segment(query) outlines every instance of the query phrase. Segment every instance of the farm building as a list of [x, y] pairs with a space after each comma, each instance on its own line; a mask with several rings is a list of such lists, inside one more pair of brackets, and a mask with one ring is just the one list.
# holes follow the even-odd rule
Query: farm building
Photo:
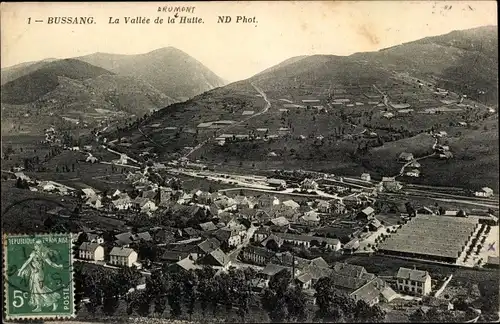
[[405, 161], [408, 162], [413, 160], [414, 158], [413, 154], [411, 153], [406, 152], [402, 152], [399, 156], [399, 158], [397, 158], [401, 161]]
[[487, 187], [483, 187], [482, 189], [474, 193], [475, 196], [478, 197], [489, 197], [493, 196], [493, 191], [492, 189]]
[[371, 178], [369, 173], [363, 173], [361, 176], [361, 180], [366, 181], [371, 181]]
[[267, 181], [270, 186], [278, 188], [286, 188], [287, 185], [285, 180], [277, 179], [271, 179], [273, 178], [267, 180]]
[[479, 224], [478, 220], [473, 219], [442, 216], [438, 218], [432, 215], [417, 215], [379, 246], [379, 251], [387, 255], [400, 256], [452, 263], [456, 263], [473, 234]]
[[412, 170], [406, 172], [406, 176], [413, 177], [419, 177], [420, 175], [420, 170], [416, 169], [412, 169]]

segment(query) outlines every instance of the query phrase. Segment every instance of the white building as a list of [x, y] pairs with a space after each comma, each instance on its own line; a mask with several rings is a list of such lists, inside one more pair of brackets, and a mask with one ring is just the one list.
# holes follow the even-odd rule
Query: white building
[[80, 245], [79, 250], [79, 254], [78, 254], [80, 259], [96, 261], [103, 261], [104, 259], [104, 249], [100, 244], [96, 243], [85, 242]]
[[493, 192], [494, 193], [492, 189], [487, 187], [483, 187], [480, 191], [475, 192], [474, 195], [477, 197], [489, 197], [493, 196]]
[[363, 173], [361, 176], [361, 180], [366, 181], [371, 181], [371, 177], [369, 173]]
[[111, 265], [120, 266], [132, 267], [133, 264], [137, 262], [138, 254], [133, 249], [121, 247], [115, 247], [111, 250], [110, 255], [110, 263]]
[[414, 169], [406, 172], [406, 176], [413, 177], [419, 177], [420, 175], [420, 170], [416, 169]]
[[420, 296], [428, 295], [431, 291], [431, 278], [428, 272], [420, 270], [412, 269], [401, 267], [398, 271], [396, 278], [397, 278], [397, 287], [400, 291], [416, 295], [422, 295]]

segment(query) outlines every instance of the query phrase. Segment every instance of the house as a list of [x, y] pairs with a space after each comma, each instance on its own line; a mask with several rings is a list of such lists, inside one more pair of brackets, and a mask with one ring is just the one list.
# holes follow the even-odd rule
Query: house
[[361, 176], [361, 180], [366, 181], [371, 181], [371, 177], [369, 173], [363, 173]]
[[153, 241], [153, 239], [150, 233], [146, 231], [138, 233], [137, 234], [133, 235], [133, 240], [136, 241], [140, 241], [149, 242]]
[[373, 218], [375, 214], [375, 210], [371, 207], [367, 207], [365, 208], [359, 212], [356, 218], [359, 219], [367, 219], [365, 220], [371, 219]]
[[214, 200], [214, 204], [218, 207], [219, 210], [223, 210], [228, 209], [232, 207], [236, 207], [236, 201], [233, 199], [224, 195], [218, 197]]
[[209, 221], [210, 222], [207, 222], [199, 224], [199, 227], [204, 231], [214, 231], [218, 229], [213, 222]]
[[291, 208], [295, 210], [299, 208], [301, 206], [298, 203], [293, 200], [289, 200], [282, 202], [283, 203], [281, 204], [285, 206]]
[[331, 249], [335, 251], [340, 250], [341, 244], [339, 240], [335, 239], [305, 235], [301, 235], [288, 233], [276, 233], [275, 235], [282, 239], [285, 242], [290, 243], [294, 245], [303, 246], [307, 248], [315, 245], [320, 246], [324, 246]]
[[323, 201], [319, 201], [319, 202], [317, 206], [317, 210], [322, 213], [330, 213], [331, 208], [330, 203], [330, 202], [321, 200]]
[[90, 154], [89, 154], [86, 159], [85, 162], [91, 163], [94, 164], [92, 163], [97, 163], [98, 161], [98, 159], [94, 156]]
[[109, 255], [110, 257], [110, 263], [111, 265], [120, 266], [132, 267], [135, 262], [136, 264], [138, 256], [137, 252], [132, 249], [123, 247], [114, 247], [111, 251]]
[[[265, 280], [265, 286], [267, 287], [271, 278], [277, 274], [283, 271], [288, 270], [291, 274], [291, 270], [290, 267], [269, 263], [268, 265], [257, 274], [257, 278], [259, 278]], [[296, 269], [296, 274], [298, 274], [298, 269]]]
[[270, 241], [274, 241], [277, 245], [279, 247], [281, 247], [284, 241], [282, 238], [274, 234], [272, 234], [268, 236], [268, 237], [261, 241], [261, 245], [264, 247], [267, 247], [267, 245]]
[[88, 242], [92, 243], [103, 244], [104, 242], [104, 238], [101, 234], [97, 233], [88, 232], [86, 233], [85, 234], [87, 239], [85, 240]]
[[331, 276], [334, 286], [340, 290], [345, 292], [352, 298], [356, 300], [362, 300], [371, 306], [376, 304], [381, 300], [392, 301], [397, 295], [388, 284], [373, 274], [367, 272], [364, 267], [345, 263], [336, 262], [331, 268], [332, 272]]
[[384, 112], [382, 116], [388, 119], [392, 118], [393, 116], [394, 118], [394, 114], [390, 112]]
[[394, 192], [399, 191], [402, 187], [402, 185], [397, 181], [396, 181], [394, 177], [383, 177], [382, 180], [381, 185], [381, 189], [390, 192]]
[[374, 218], [368, 223], [367, 227], [369, 231], [376, 231], [382, 227], [382, 225], [380, 221], [378, 219]]
[[130, 232], [124, 232], [126, 233], [122, 233], [115, 235], [115, 244], [119, 245], [117, 246], [125, 247], [129, 246], [134, 241], [134, 237], [132, 233]]
[[83, 194], [85, 198], [89, 198], [93, 197], [97, 195], [97, 193], [94, 189], [90, 188], [86, 188], [82, 189]]
[[318, 183], [311, 179], [307, 178], [303, 180], [300, 185], [301, 188], [307, 190], [314, 190], [318, 189]]
[[260, 208], [272, 208], [280, 204], [280, 200], [277, 198], [273, 196], [266, 194], [259, 196], [257, 200], [257, 206]]
[[46, 191], [52, 191], [56, 189], [56, 187], [52, 182], [48, 181], [41, 181], [38, 186], [41, 190]]
[[269, 227], [261, 226], [254, 232], [254, 234], [253, 238], [255, 242], [261, 242], [265, 239], [271, 234], [271, 229], [270, 231]]
[[97, 243], [83, 242], [80, 246], [78, 250], [78, 255], [80, 259], [95, 261], [103, 261], [104, 259], [104, 249], [101, 245]]
[[475, 192], [474, 195], [477, 197], [492, 197], [494, 192], [493, 191], [492, 189], [487, 187], [484, 187], [480, 190]]
[[414, 158], [413, 153], [403, 152], [399, 155], [398, 159], [401, 161], [408, 162], [413, 160]]
[[225, 228], [221, 228], [214, 233], [214, 237], [218, 239], [221, 243], [227, 243], [229, 247], [237, 246], [242, 243], [241, 242], [242, 237], [241, 237], [239, 232], [238, 230], [234, 231], [230, 229]]
[[440, 153], [438, 156], [439, 159], [448, 159], [453, 158], [453, 154], [449, 151], [445, 151], [444, 153]]
[[237, 208], [239, 209], [243, 209], [248, 208], [253, 209], [256, 203], [245, 196], [236, 196], [234, 199], [236, 203]]
[[343, 253], [346, 254], [351, 254], [357, 250], [360, 246], [360, 243], [358, 238], [354, 238], [343, 246]]
[[103, 205], [102, 204], [101, 197], [99, 196], [92, 196], [84, 203], [89, 206], [96, 209], [100, 209]]
[[310, 212], [306, 212], [303, 216], [301, 216], [299, 221], [300, 223], [313, 226], [319, 224], [320, 220], [320, 218], [317, 212], [313, 211], [308, 211]]
[[200, 259], [196, 260], [199, 265], [208, 265], [213, 267], [217, 269], [222, 269], [226, 270], [230, 267], [231, 263], [229, 256], [225, 254], [222, 250], [218, 248]]
[[416, 161], [412, 161], [409, 165], [408, 163], [408, 167], [411, 168], [420, 168], [421, 166], [421, 164], [420, 163]]
[[330, 208], [330, 213], [337, 215], [339, 215], [344, 214], [346, 210], [346, 206], [342, 200], [338, 199], [334, 199], [329, 202]]
[[175, 263], [186, 258], [191, 257], [191, 253], [188, 251], [181, 251], [174, 250], [170, 251], [165, 251], [161, 254], [160, 259], [162, 262], [171, 263]]
[[119, 210], [126, 210], [132, 207], [132, 201], [128, 195], [126, 197], [120, 198], [117, 199], [112, 201], [112, 203], [113, 207]]
[[22, 172], [18, 172], [14, 173], [14, 175], [16, 178], [17, 179], [23, 180], [30, 181], [30, 178], [27, 176]]
[[210, 238], [205, 240], [197, 245], [196, 254], [197, 252], [197, 258], [201, 258], [219, 248], [221, 244], [220, 241], [215, 238]]
[[276, 226], [285, 227], [289, 226], [290, 222], [284, 217], [283, 216], [275, 218], [270, 221], [271, 224]]
[[421, 296], [428, 295], [431, 291], [431, 278], [428, 272], [420, 270], [415, 269], [411, 269], [400, 267], [396, 276], [397, 282], [397, 289], [402, 292], [408, 293]]
[[195, 263], [195, 261], [189, 256], [179, 261], [178, 261], [170, 266], [169, 268], [174, 270], [172, 271], [189, 271], [198, 269], [202, 269], [202, 266]]
[[182, 230], [182, 234], [190, 238], [195, 238], [200, 236], [201, 232], [200, 230], [195, 229], [191, 227], [187, 227]]
[[312, 278], [311, 274], [306, 272], [307, 273], [300, 274], [295, 280], [296, 283], [303, 289], [310, 289], [312, 286]]
[[416, 169], [412, 169], [412, 170], [406, 172], [405, 175], [411, 177], [419, 177], [420, 175], [420, 170]]
[[437, 137], [445, 137], [447, 136], [447, 132], [445, 131], [440, 131], [436, 133], [433, 134]]
[[246, 247], [242, 250], [241, 256], [244, 261], [249, 261], [255, 264], [262, 265], [268, 264], [270, 259], [274, 256], [274, 252], [271, 251], [265, 248], [258, 247], [256, 246], [250, 245]]
[[134, 203], [135, 206], [140, 209], [141, 212], [148, 213], [157, 210], [158, 208], [155, 203], [147, 198], [141, 197], [136, 197], [136, 198], [133, 203]]

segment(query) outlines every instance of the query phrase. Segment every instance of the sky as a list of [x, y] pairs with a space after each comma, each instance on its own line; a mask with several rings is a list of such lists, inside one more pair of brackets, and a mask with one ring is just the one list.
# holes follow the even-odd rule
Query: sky
[[[430, 36], [444, 34], [451, 31], [497, 24], [496, 1], [289, 1], [223, 2], [217, 2], [105, 3], [1, 3], [1, 68], [24, 62], [35, 61], [47, 58], [68, 58], [99, 52], [122, 54], [138, 54], [169, 46], [179, 48], [201, 62], [222, 78], [230, 82], [248, 78], [293, 56], [319, 54], [349, 55], [356, 52], [373, 51]], [[167, 18], [174, 13], [157, 12], [159, 6], [166, 5], [173, 7], [195, 7], [194, 12], [178, 15], [203, 18], [203, 24], [166, 24]], [[64, 24], [47, 24], [47, 18], [56, 16], [71, 17], [93, 16], [96, 24], [86, 25]], [[124, 17], [147, 17], [151, 19], [150, 25], [124, 24]], [[256, 22], [235, 23], [236, 16], [256, 17]], [[232, 22], [227, 24], [216, 23], [218, 16], [232, 16]], [[108, 24], [109, 17], [120, 18], [120, 24]], [[163, 24], [152, 23], [158, 17], [165, 19]], [[36, 19], [44, 21], [36, 24]]]

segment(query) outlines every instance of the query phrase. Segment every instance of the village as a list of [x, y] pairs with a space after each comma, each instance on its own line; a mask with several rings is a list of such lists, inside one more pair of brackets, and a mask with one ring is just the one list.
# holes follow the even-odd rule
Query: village
[[[275, 276], [286, 270], [291, 274], [293, 283], [302, 289], [310, 304], [315, 305], [316, 284], [323, 278], [335, 278], [334, 287], [357, 301], [362, 300], [371, 306], [381, 304], [386, 309], [399, 309], [395, 300], [403, 300], [415, 306], [435, 307], [449, 311], [453, 309], [453, 300], [440, 297], [454, 275], [434, 277], [432, 272], [413, 267], [400, 267], [391, 274], [382, 276], [368, 272], [364, 266], [343, 262], [349, 255], [370, 258], [374, 255], [402, 258], [423, 265], [427, 263], [477, 269], [499, 268], [498, 252], [495, 247], [498, 234], [498, 216], [494, 210], [475, 210], [475, 215], [461, 210], [446, 210], [435, 205], [414, 205], [409, 201], [395, 212], [382, 211], [377, 201], [404, 191], [402, 182], [395, 180], [408, 167], [418, 169], [418, 163], [410, 153], [403, 152], [399, 157], [403, 171], [395, 177], [386, 177], [379, 181], [372, 180], [369, 173], [364, 173], [357, 179], [310, 172], [295, 173], [277, 172], [274, 178], [250, 175], [220, 174], [185, 160], [171, 162], [169, 166], [157, 163], [142, 166], [125, 154], [115, 152], [121, 157], [108, 163], [117, 167], [129, 163], [137, 165], [124, 173], [129, 190], [115, 190], [103, 192], [91, 187], [78, 189], [53, 181], [39, 181], [28, 176], [19, 167], [10, 174], [17, 187], [73, 199], [77, 202], [74, 211], [59, 207], [46, 213], [52, 222], [77, 220], [83, 225], [75, 235], [76, 257], [79, 262], [111, 269], [131, 268], [146, 277], [159, 269], [177, 272], [200, 271], [207, 267], [214, 269], [217, 275], [236, 269], [252, 268], [257, 274], [249, 283], [253, 294], [262, 294]], [[211, 182], [237, 185], [235, 189], [185, 190], [177, 175], [185, 175]], [[124, 226], [105, 229], [87, 215], [119, 220]], [[91, 153], [91, 147], [66, 147], [75, 154], [86, 154], [85, 164], [99, 163]], [[493, 190], [484, 188], [467, 199], [492, 199]], [[476, 321], [481, 311], [471, 306], [463, 310]], [[425, 246], [417, 242], [425, 235], [427, 239]], [[145, 289], [143, 284], [132, 289]]]

